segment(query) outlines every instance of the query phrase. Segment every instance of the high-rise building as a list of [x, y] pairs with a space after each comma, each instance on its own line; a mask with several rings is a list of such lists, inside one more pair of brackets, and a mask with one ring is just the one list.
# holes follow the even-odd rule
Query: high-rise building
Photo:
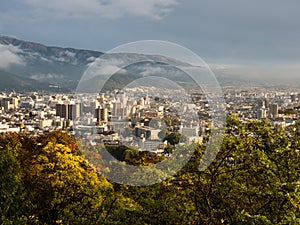
[[123, 118], [124, 114], [124, 107], [123, 109], [121, 102], [119, 101], [117, 101], [113, 103], [112, 111], [112, 115], [115, 116], [122, 116]]
[[11, 100], [11, 105], [12, 105], [14, 109], [18, 107], [19, 102], [18, 98], [14, 97], [12, 97]]
[[261, 119], [266, 118], [267, 112], [268, 111], [264, 108], [260, 108], [262, 109], [258, 109], [257, 114], [257, 119]]
[[97, 122], [99, 122], [103, 121], [108, 122], [108, 109], [99, 107], [95, 110], [95, 117], [97, 118]]
[[62, 118], [73, 120], [81, 116], [81, 107], [79, 103], [65, 104], [67, 103], [59, 103], [57, 104], [56, 105], [56, 116], [60, 116]]
[[67, 118], [69, 114], [68, 113], [68, 105], [63, 103], [57, 103], [56, 106], [56, 116], [60, 116], [62, 118]]
[[75, 120], [81, 116], [81, 107], [80, 103], [76, 103], [74, 104], [68, 104], [68, 118], [66, 119]]
[[266, 99], [258, 99], [257, 104], [257, 119], [259, 119], [266, 118], [267, 116], [267, 104], [269, 107], [269, 101]]
[[15, 110], [18, 106], [18, 99], [13, 97], [9, 97], [11, 98], [1, 98], [0, 101], [0, 108], [2, 108], [3, 107], [5, 111], [11, 110]]
[[122, 106], [122, 107], [126, 107], [128, 98], [125, 92], [121, 91], [119, 91], [116, 96], [117, 101], [121, 102]]
[[269, 104], [269, 115], [274, 118], [277, 118], [278, 116], [278, 104]]

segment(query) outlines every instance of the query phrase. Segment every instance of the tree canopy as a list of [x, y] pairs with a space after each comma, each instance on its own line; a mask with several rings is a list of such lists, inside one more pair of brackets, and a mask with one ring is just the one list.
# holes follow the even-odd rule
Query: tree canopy
[[[17, 134], [0, 134], [0, 141], [0, 204], [1, 224], [254, 224], [300, 224], [300, 150], [299, 121], [292, 127], [285, 129], [274, 127], [266, 120], [259, 121], [255, 120], [243, 123], [234, 115], [229, 115], [223, 143], [217, 157], [205, 171], [199, 171], [198, 167], [202, 156], [205, 151], [205, 146], [196, 145], [196, 150], [190, 161], [175, 176], [157, 184], [143, 187], [125, 186], [109, 181], [99, 173], [95, 169], [81, 154], [82, 144], [77, 142], [71, 135], [61, 132], [57, 132], [36, 136], [29, 136], [25, 133]], [[149, 166], [162, 160], [164, 158], [130, 149], [114, 147], [109, 150], [120, 160], [127, 164]], [[101, 153], [97, 152], [97, 148], [85, 147], [91, 152], [89, 156], [94, 157], [101, 160]]]

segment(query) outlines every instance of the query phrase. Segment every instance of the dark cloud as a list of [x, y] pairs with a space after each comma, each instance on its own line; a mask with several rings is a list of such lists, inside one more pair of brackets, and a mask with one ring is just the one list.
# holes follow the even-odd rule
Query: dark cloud
[[[2, 32], [6, 34], [12, 34], [21, 38], [53, 45], [60, 45], [101, 50], [108, 50], [120, 44], [145, 39], [156, 39], [176, 42], [189, 48], [209, 61], [220, 61], [224, 63], [257, 62], [266, 61], [297, 62], [300, 58], [300, 31], [299, 27], [300, 17], [299, 9], [300, 4], [299, 0], [289, 0], [285, 1], [275, 0], [190, 0], [182, 1], [165, 0], [160, 12], [158, 0], [148, 0], [143, 4], [138, 0], [110, 0], [105, 3], [114, 3], [110, 6], [105, 5], [106, 9], [116, 6], [111, 12], [119, 15], [110, 17], [114, 20], [96, 17], [86, 18], [73, 16], [67, 17], [72, 9], [78, 12], [92, 9], [92, 17], [96, 7], [89, 7], [89, 2], [97, 6], [97, 0], [91, 0], [87, 2], [76, 0], [72, 7], [67, 9], [64, 19], [51, 18], [48, 12], [44, 14], [40, 10], [39, 16], [33, 17], [28, 6], [18, 0], [14, 0], [2, 6], [0, 18], [2, 22]], [[64, 7], [60, 6], [66, 2], [72, 3], [72, 1], [49, 1], [25, 0], [33, 6], [37, 6], [36, 13], [37, 9], [44, 10], [51, 7], [63, 17]], [[151, 17], [161, 19], [151, 21]], [[100, 12], [103, 5], [98, 4]], [[56, 8], [55, 2], [61, 2]], [[16, 9], [12, 9], [14, 3]], [[83, 3], [84, 7], [80, 7]]]

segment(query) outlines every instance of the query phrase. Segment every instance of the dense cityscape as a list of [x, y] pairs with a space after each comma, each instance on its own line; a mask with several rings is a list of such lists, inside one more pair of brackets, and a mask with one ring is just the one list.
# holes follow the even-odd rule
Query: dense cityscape
[[[0, 98], [0, 114], [1, 118], [0, 127], [0, 133], [19, 132], [26, 132], [33, 135], [59, 130], [67, 131], [88, 141], [92, 145], [96, 142], [118, 145], [124, 144], [133, 146], [141, 150], [146, 150], [158, 153], [163, 147], [162, 141], [165, 136], [165, 131], [178, 132], [188, 137], [187, 143], [195, 142], [200, 144], [213, 125], [210, 120], [210, 103], [203, 93], [194, 93], [190, 94], [190, 100], [179, 91], [169, 90], [160, 93], [153, 87], [143, 87], [103, 93], [96, 95], [80, 94], [41, 94], [36, 92], [28, 93], [1, 93]], [[226, 88], [224, 95], [226, 103], [227, 113], [237, 114], [239, 119], [244, 123], [250, 120], [268, 119], [273, 127], [278, 126], [284, 128], [293, 125], [299, 119], [300, 93], [286, 90], [274, 91], [258, 89], [253, 90], [238, 90], [238, 88]], [[184, 118], [187, 113], [189, 118]]]

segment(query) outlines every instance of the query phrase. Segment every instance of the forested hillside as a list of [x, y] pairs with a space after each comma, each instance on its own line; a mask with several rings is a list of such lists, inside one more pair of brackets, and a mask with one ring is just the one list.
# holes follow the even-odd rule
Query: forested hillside
[[[78, 142], [70, 135], [61, 131], [30, 137], [26, 133], [16, 134], [0, 134], [0, 216], [1, 224], [254, 224], [300, 224], [300, 122], [294, 126], [284, 130], [280, 127], [272, 128], [268, 121], [251, 121], [246, 124], [242, 124], [235, 115], [228, 116], [227, 130], [222, 147], [216, 159], [207, 170], [200, 172], [198, 168], [205, 147], [199, 146], [189, 163], [175, 176], [156, 185], [141, 187], [123, 186], [109, 181], [96, 172], [82, 156], [80, 150], [83, 144]], [[122, 159], [131, 164], [148, 165], [164, 159], [142, 153], [128, 154]], [[94, 156], [102, 158], [98, 153]]]

